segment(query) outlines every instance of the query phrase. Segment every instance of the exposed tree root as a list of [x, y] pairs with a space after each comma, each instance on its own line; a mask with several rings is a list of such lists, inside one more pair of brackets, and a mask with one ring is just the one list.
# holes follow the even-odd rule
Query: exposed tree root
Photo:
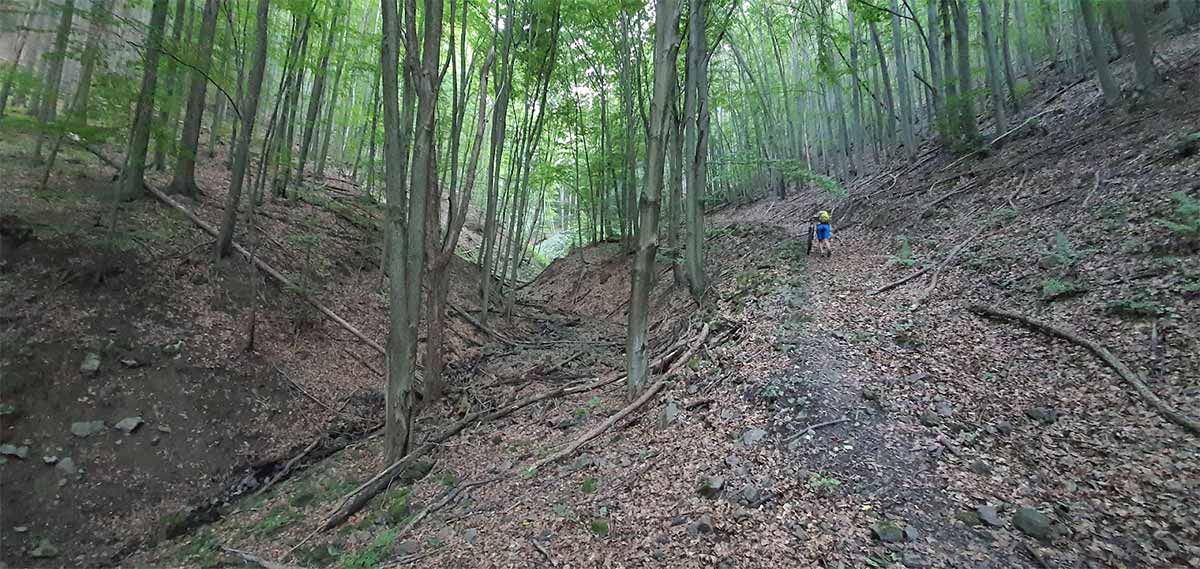
[[968, 310], [985, 317], [1015, 321], [1029, 328], [1070, 341], [1091, 351], [1116, 371], [1121, 378], [1128, 384], [1163, 417], [1195, 434], [1200, 434], [1200, 423], [1172, 408], [1149, 389], [1128, 366], [1103, 346], [1066, 329], [1013, 312], [1005, 311], [978, 304], [969, 306]]
[[270, 561], [249, 552], [226, 547], [222, 547], [222, 551], [238, 556], [246, 563], [260, 567], [264, 569], [301, 569], [297, 566], [279, 563]]
[[954, 248], [934, 269], [930, 277], [929, 284], [918, 296], [909, 307], [910, 312], [916, 311], [925, 300], [930, 296], [937, 285], [939, 274], [955, 257], [965, 246], [973, 241], [984, 231], [980, 229]]
[[424, 508], [416, 515], [411, 518], [398, 529], [397, 536], [402, 535], [417, 525], [432, 513], [442, 508], [454, 500], [463, 493], [474, 487], [495, 482], [501, 479], [500, 477], [486, 479], [468, 483], [461, 484], [448, 491], [440, 500]]
[[665, 384], [660, 379], [644, 391], [639, 397], [616, 414], [612, 415], [561, 450], [536, 462], [524, 471], [531, 475], [547, 464], [557, 461], [572, 454], [582, 446], [607, 430], [623, 418], [640, 407], [661, 391]]
[[303, 451], [288, 461], [281, 470], [277, 473], [265, 484], [256, 491], [254, 496], [260, 496], [282, 479], [290, 473], [296, 463], [300, 461], [319, 445], [325, 434], [321, 434], [314, 439]]

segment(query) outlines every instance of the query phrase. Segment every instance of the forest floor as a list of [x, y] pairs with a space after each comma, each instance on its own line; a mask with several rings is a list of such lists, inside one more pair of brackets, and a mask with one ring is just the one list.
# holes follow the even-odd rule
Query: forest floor
[[[211, 323], [240, 265], [145, 261], [186, 251], [185, 239], [166, 240], [171, 250], [134, 258], [98, 290], [65, 269], [98, 252], [73, 249], [47, 234], [6, 254], [3, 290], [5, 356], [4, 443], [31, 444], [29, 457], [4, 463], [4, 561], [8, 566], [110, 564], [153, 567], [223, 567], [242, 563], [227, 547], [301, 567], [885, 567], [1196, 567], [1200, 549], [1200, 442], [1162, 417], [1089, 351], [1006, 322], [986, 321], [965, 309], [980, 302], [1065, 326], [1109, 347], [1164, 401], [1190, 417], [1200, 416], [1200, 266], [1197, 244], [1159, 222], [1186, 217], [1172, 191], [1200, 198], [1200, 155], [1178, 143], [1197, 129], [1200, 58], [1195, 33], [1163, 48], [1167, 85], [1162, 96], [1116, 112], [1101, 109], [1093, 80], [1060, 82], [1030, 96], [1023, 118], [1051, 110], [996, 152], [962, 161], [927, 148], [912, 166], [898, 166], [854, 182], [846, 199], [806, 191], [726, 209], [709, 219], [710, 304], [700, 312], [663, 266], [653, 299], [652, 352], [680, 343], [690, 349], [659, 395], [569, 456], [531, 473], [528, 467], [583, 436], [626, 405], [622, 383], [597, 384], [623, 368], [623, 328], [630, 259], [611, 243], [575, 251], [522, 290], [512, 320], [494, 319], [515, 342], [474, 346], [467, 325], [456, 343], [450, 397], [422, 415], [420, 432], [433, 433], [468, 413], [571, 385], [581, 391], [544, 400], [493, 422], [471, 425], [339, 528], [313, 533], [344, 495], [384, 466], [378, 437], [349, 433], [334, 452], [261, 494], [221, 507], [211, 523], [133, 550], [131, 536], [158, 533], [187, 496], [213, 496], [255, 459], [273, 463], [298, 453], [343, 413], [378, 417], [378, 377], [344, 352], [350, 336], [326, 323], [296, 333], [294, 297], [267, 286], [262, 356], [236, 356], [246, 301]], [[383, 310], [361, 270], [327, 271], [323, 297], [381, 339]], [[826, 259], [804, 253], [806, 218], [818, 208], [835, 211], [836, 254]], [[136, 411], [149, 423], [131, 435], [70, 438], [71, 418], [113, 420]], [[54, 444], [83, 459], [83, 478], [58, 475], [40, 459]], [[147, 389], [183, 391], [169, 415], [126, 393]], [[57, 559], [33, 561], [29, 556], [43, 537], [69, 552]], [[102, 370], [82, 378], [79, 368], [89, 349], [101, 354]], [[255, 422], [264, 433], [243, 442], [223, 429]], [[165, 464], [114, 470], [105, 465], [152, 455]], [[926, 267], [933, 270], [879, 295], [870, 292]], [[468, 308], [474, 298], [465, 272], [454, 298]], [[191, 475], [186, 489], [163, 485], [170, 469]], [[27, 498], [8, 483], [15, 478], [38, 489]], [[98, 532], [96, 526], [126, 530], [125, 540]], [[70, 532], [101, 536], [75, 547]], [[160, 349], [186, 336], [188, 350]], [[131, 479], [146, 485], [109, 495]], [[162, 208], [146, 203], [144, 216], [163, 216]], [[299, 205], [308, 215], [332, 215], [315, 206]], [[97, 543], [115, 549], [83, 558]], [[147, 365], [122, 370], [126, 357]], [[2, 194], [20, 205], [25, 192]], [[313, 255], [332, 260], [347, 249]], [[20, 339], [27, 351], [6, 349]]]

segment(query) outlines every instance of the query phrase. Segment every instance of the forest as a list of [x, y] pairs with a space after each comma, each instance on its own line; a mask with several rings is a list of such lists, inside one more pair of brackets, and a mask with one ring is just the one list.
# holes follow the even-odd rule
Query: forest
[[[989, 557], [1007, 567], [1186, 566], [1197, 559], [1196, 460], [1200, 222], [1199, 0], [380, 0], [9, 0], [0, 5], [0, 216], [4, 359], [1, 386], [6, 566], [514, 566], [803, 566], [948, 567]], [[1019, 373], [1061, 381], [1042, 364], [1105, 376], [1111, 398], [1019, 384]], [[829, 258], [812, 257], [816, 212], [832, 212], [835, 235]], [[1013, 460], [1038, 447], [1020, 469], [1039, 490], [1016, 497], [1017, 472], [983, 456], [1000, 448]], [[1149, 470], [1089, 479], [1081, 462], [1104, 456], [1107, 467], [1141, 462]], [[1139, 427], [1111, 433], [1089, 421], [1134, 407]], [[78, 529], [132, 513], [145, 518], [118, 532]], [[39, 514], [65, 492], [84, 505], [69, 515]], [[636, 515], [622, 494], [661, 485]], [[1024, 442], [1002, 444], [1014, 427], [996, 409], [1017, 413]], [[929, 510], [957, 520], [958, 533], [928, 526]], [[543, 534], [530, 537], [518, 517], [551, 519]], [[483, 511], [493, 530], [453, 526]], [[975, 343], [947, 336], [967, 318]], [[131, 465], [148, 480], [117, 490]], [[505, 483], [512, 505], [481, 497]], [[976, 557], [971, 536], [994, 531]], [[1056, 476], [1036, 470], [1062, 453]], [[1034, 398], [1075, 398], [1012, 410]], [[1048, 477], [1067, 485], [1068, 498], [1049, 490]], [[895, 381], [854, 375], [869, 367]], [[956, 485], [964, 471], [988, 480]], [[1121, 491], [1140, 479], [1158, 488]], [[97, 473], [79, 474], [87, 455]]]

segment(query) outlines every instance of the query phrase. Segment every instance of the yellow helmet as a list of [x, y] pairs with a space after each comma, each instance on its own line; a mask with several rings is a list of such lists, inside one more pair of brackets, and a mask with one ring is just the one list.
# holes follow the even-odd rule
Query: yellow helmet
[[822, 223], [827, 223], [831, 220], [831, 215], [826, 211], [820, 211], [817, 215], [818, 221]]

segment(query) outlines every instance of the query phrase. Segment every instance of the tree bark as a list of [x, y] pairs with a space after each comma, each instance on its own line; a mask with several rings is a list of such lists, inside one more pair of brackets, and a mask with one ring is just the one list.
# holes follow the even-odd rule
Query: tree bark
[[143, 192], [145, 163], [149, 142], [151, 121], [153, 116], [155, 94], [157, 83], [157, 67], [160, 55], [168, 7], [168, 0], [153, 0], [152, 9], [148, 36], [144, 51], [144, 65], [142, 81], [134, 115], [125, 162], [118, 181], [118, 194], [121, 199], [139, 199]]
[[953, 5], [955, 20], [955, 37], [957, 52], [957, 63], [959, 98], [960, 126], [959, 130], [963, 137], [965, 144], [969, 146], [975, 144], [979, 136], [975, 112], [974, 97], [972, 93], [970, 58], [969, 16], [967, 10], [967, 0], [949, 0]]
[[[176, 111], [177, 107], [176, 95], [179, 81], [176, 60], [172, 57], [168, 57], [166, 64], [164, 81], [165, 85], [164, 101], [159, 110], [159, 126], [155, 133], [154, 170], [162, 170], [166, 169], [166, 158], [168, 153], [173, 150], [169, 148], [175, 136]], [[175, 13], [172, 24], [172, 38], [169, 48], [173, 55], [178, 56], [185, 46], [182, 41], [184, 23], [188, 7], [188, 0], [177, 0]]]
[[270, 0], [258, 0], [255, 33], [255, 46], [252, 65], [247, 81], [246, 90], [240, 106], [240, 115], [241, 126], [234, 156], [230, 183], [220, 232], [215, 247], [215, 255], [218, 259], [228, 255], [232, 248], [234, 228], [249, 159], [249, 151], [258, 108], [261, 89], [268, 56], [268, 25]]
[[989, 86], [992, 102], [997, 137], [1007, 131], [1007, 122], [1006, 111], [1000, 75], [1001, 74], [994, 35], [990, 20], [990, 11], [987, 0], [979, 0], [981, 36], [983, 40]]
[[[60, 20], [56, 31], [52, 52], [42, 56], [48, 60], [47, 70], [39, 112], [39, 122], [44, 130], [48, 130], [49, 124], [56, 120], [59, 93], [74, 13], [74, 0], [65, 0], [61, 8]], [[39, 135], [35, 146], [34, 157], [36, 161], [41, 161], [42, 147], [48, 133], [44, 132]]]
[[21, 60], [36, 16], [39, 12], [41, 7], [41, 0], [37, 0], [27, 13], [22, 26], [19, 30], [14, 50], [14, 58], [11, 66], [6, 73], [3, 84], [0, 88], [0, 118], [5, 115], [9, 99], [12, 93], [12, 89], [19, 71]]
[[874, 21], [869, 21], [868, 26], [877, 54], [883, 87], [885, 104], [885, 124], [888, 143], [895, 141], [897, 124], [896, 102], [893, 96], [892, 87], [885, 54]]
[[173, 179], [167, 189], [167, 194], [181, 194], [193, 197], [200, 193], [195, 180], [196, 159], [199, 152], [200, 130], [204, 108], [208, 80], [206, 76], [211, 64], [213, 46], [218, 8], [218, 0], [206, 0], [198, 40], [195, 45], [197, 60], [191, 74], [191, 83], [182, 133], [179, 143]]
[[702, 301], [708, 283], [704, 270], [704, 256], [703, 195], [706, 187], [709, 120], [708, 97], [709, 93], [708, 74], [709, 55], [707, 51], [706, 20], [707, 0], [689, 0], [687, 78], [690, 93], [685, 98], [691, 97], [691, 105], [685, 104], [685, 152], [687, 152], [688, 170], [686, 179], [688, 240], [687, 245], [687, 274], [691, 294], [698, 302]]
[[1092, 53], [1093, 64], [1107, 105], [1111, 107], [1119, 105], [1122, 98], [1120, 89], [1114, 79], [1108, 66], [1108, 59], [1105, 52], [1103, 40], [1097, 20], [1096, 12], [1091, 0], [1078, 0], [1079, 5]]
[[1134, 39], [1134, 66], [1138, 82], [1142, 89], [1148, 92], [1155, 91], [1159, 83], [1159, 77], [1153, 62], [1153, 49], [1147, 30], [1145, 8], [1148, 4], [1141, 0], [1122, 0], [1126, 6], [1128, 23]]
[[333, 6], [325, 38], [323, 42], [317, 71], [314, 77], [313, 83], [309, 97], [309, 103], [300, 147], [299, 162], [296, 172], [297, 184], [303, 186], [305, 170], [317, 125], [324, 94], [328, 63], [334, 42], [336, 28], [339, 14], [341, 10], [341, 1], [339, 0]]
[[1011, 0], [1003, 0], [1003, 6], [1002, 18], [1000, 22], [1000, 27], [1001, 31], [999, 39], [1001, 43], [1001, 58], [1003, 65], [1004, 74], [1008, 89], [1012, 102], [1014, 112], [1019, 114], [1021, 105], [1020, 98], [1017, 88], [1017, 83], [1016, 76], [1012, 63], [1009, 34], [1009, 30], [1010, 10]]
[[913, 100], [910, 87], [911, 78], [904, 46], [902, 21], [899, 14], [899, 5], [898, 0], [892, 0], [892, 32], [893, 49], [896, 62], [897, 84], [900, 98], [903, 142], [906, 154], [911, 158], [915, 156], [916, 150], [913, 122]]

